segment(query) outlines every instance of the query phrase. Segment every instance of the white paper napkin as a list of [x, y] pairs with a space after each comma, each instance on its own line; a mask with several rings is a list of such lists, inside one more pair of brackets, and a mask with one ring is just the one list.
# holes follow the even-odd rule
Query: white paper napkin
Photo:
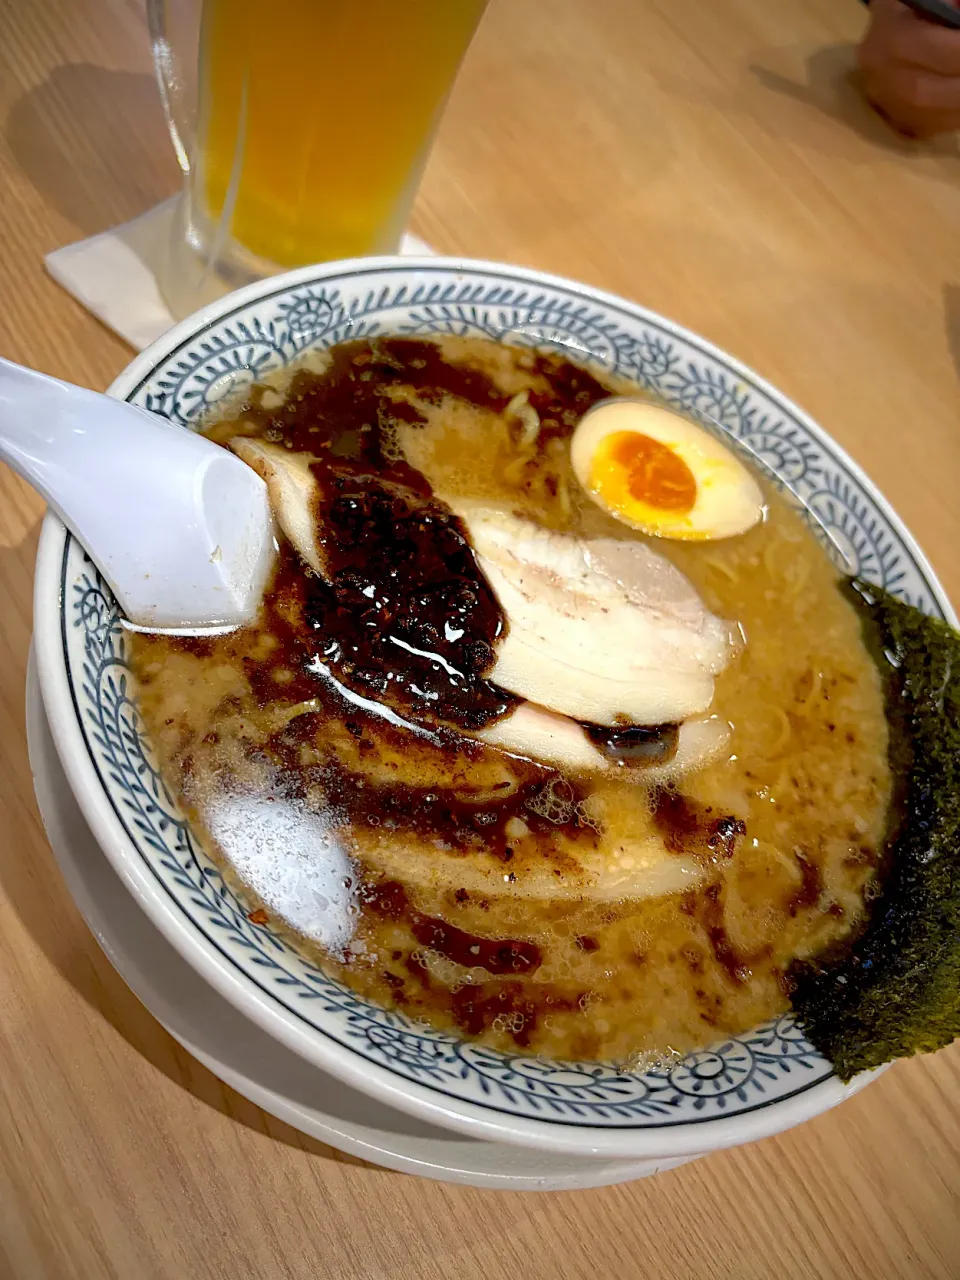
[[[133, 220], [103, 233], [52, 251], [45, 259], [47, 269], [56, 281], [135, 349], [142, 350], [175, 323], [161, 295], [156, 280], [156, 268], [168, 244], [177, 201], [175, 197], [156, 206]], [[404, 236], [400, 252], [407, 255], [427, 255], [433, 252], [425, 242], [409, 233]]]

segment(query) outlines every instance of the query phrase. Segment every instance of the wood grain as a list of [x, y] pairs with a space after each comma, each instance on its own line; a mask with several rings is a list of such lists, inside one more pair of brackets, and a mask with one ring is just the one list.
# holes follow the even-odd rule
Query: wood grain
[[[85, 929], [58, 876], [34, 807], [23, 729], [23, 682], [30, 631], [30, 587], [41, 504], [23, 484], [2, 471], [0, 502], [0, 1278], [15, 1280], [300, 1277], [400, 1280], [617, 1277], [903, 1278], [960, 1276], [960, 1047], [898, 1067], [839, 1111], [757, 1146], [716, 1155], [651, 1181], [599, 1191], [523, 1197], [429, 1184], [350, 1161], [263, 1115], [187, 1057], [128, 992]], [[863, 11], [851, 0], [494, 0], [452, 100], [420, 197], [414, 228], [439, 249], [506, 259], [572, 275], [640, 300], [728, 347], [799, 401], [853, 453], [906, 518], [954, 598], [960, 600], [960, 151], [954, 136], [924, 146], [902, 142], [865, 108], [849, 75]], [[43, 274], [43, 253], [145, 209], [175, 188], [138, 0], [0, 0], [0, 354], [102, 388], [131, 354]]]

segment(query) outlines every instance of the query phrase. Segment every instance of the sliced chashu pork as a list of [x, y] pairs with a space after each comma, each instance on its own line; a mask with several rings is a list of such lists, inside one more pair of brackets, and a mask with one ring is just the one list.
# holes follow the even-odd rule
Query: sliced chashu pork
[[280, 528], [305, 563], [321, 577], [327, 577], [327, 568], [317, 539], [318, 515], [316, 508], [318, 486], [310, 468], [314, 460], [309, 454], [299, 453], [249, 437], [235, 437], [228, 441], [228, 447], [259, 474], [266, 483], [271, 507]]
[[526, 857], [521, 839], [508, 866], [495, 854], [483, 851], [441, 855], [436, 849], [396, 831], [388, 839], [355, 831], [355, 853], [362, 864], [410, 887], [436, 892], [453, 892], [459, 889], [491, 898], [613, 902], [664, 896], [695, 888], [714, 876], [714, 870], [694, 857], [669, 852], [657, 833], [620, 842], [605, 841], [595, 850], [571, 847], [569, 857], [552, 858], [537, 847]]
[[345, 841], [327, 816], [303, 809], [301, 804], [282, 799], [267, 803], [253, 795], [217, 797], [199, 809], [199, 825], [278, 915], [307, 936], [327, 945], [342, 941], [342, 925], [349, 925], [343, 885], [352, 885], [355, 858], [364, 870], [432, 896], [464, 890], [486, 899], [534, 899], [555, 901], [614, 902], [664, 896], [698, 887], [716, 873], [695, 857], [670, 853], [656, 834], [641, 834], [623, 841], [603, 841], [597, 849], [559, 846], [553, 857], [535, 846], [527, 853], [521, 835], [508, 867], [496, 854], [480, 850], [448, 852], [402, 832], [380, 833], [356, 828]]
[[[606, 725], [679, 723], [706, 710], [713, 699], [714, 675], [724, 668], [732, 652], [730, 625], [707, 612], [690, 582], [669, 561], [638, 540], [581, 539], [547, 530], [513, 513], [486, 505], [455, 501], [450, 504], [467, 527], [480, 568], [498, 598], [509, 624], [488, 677], [511, 693], [563, 717]], [[309, 456], [246, 437], [236, 437], [228, 446], [265, 478], [278, 523], [304, 561], [322, 577], [327, 573], [316, 532], [321, 513]], [[577, 725], [545, 722], [523, 707], [490, 729], [488, 742], [553, 763], [580, 759], [580, 767], [596, 767], [596, 752]], [[550, 748], [551, 756], [537, 754], [537, 745]]]
[[713, 699], [714, 676], [725, 667], [733, 651], [729, 624], [706, 611], [692, 585], [674, 565], [639, 540], [581, 539], [545, 529], [513, 513], [487, 506], [453, 503], [470, 534], [478, 563], [503, 608], [509, 625], [488, 678], [511, 692], [574, 719], [607, 725], [676, 723], [706, 710]]
[[[523, 701], [508, 715], [474, 734], [480, 741], [519, 756], [552, 765], [569, 773], [604, 772], [619, 768], [617, 762], [597, 748], [577, 721]], [[718, 716], [689, 719], [680, 725], [676, 751], [672, 758], [659, 765], [628, 765], [640, 780], [661, 783], [698, 769], [720, 756], [730, 741], [730, 725]]]

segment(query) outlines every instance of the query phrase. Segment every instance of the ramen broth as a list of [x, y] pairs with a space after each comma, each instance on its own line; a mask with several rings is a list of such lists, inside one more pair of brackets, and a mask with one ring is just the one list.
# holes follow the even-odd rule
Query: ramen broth
[[[712, 713], [733, 726], [723, 757], [671, 783], [649, 781], [643, 770], [677, 748], [672, 726], [628, 737], [607, 729], [592, 736], [614, 763], [606, 772], [575, 776], [479, 742], [471, 734], [508, 713], [517, 701], [484, 678], [505, 620], [474, 564], [464, 529], [443, 502], [455, 495], [500, 503], [560, 532], [643, 540], [587, 499], [569, 468], [568, 439], [585, 409], [610, 394], [638, 390], [559, 358], [477, 339], [444, 337], [435, 343], [393, 339], [346, 344], [259, 387], [208, 427], [212, 438], [258, 437], [316, 457], [335, 538], [336, 591], [307, 571], [287, 544], [256, 625], [230, 636], [192, 640], [131, 636], [142, 713], [165, 779], [256, 924], [270, 924], [322, 969], [378, 1004], [498, 1048], [558, 1058], [647, 1063], [736, 1034], [788, 1009], [787, 967], [848, 935], [861, 920], [876, 872], [890, 790], [881, 688], [851, 607], [836, 588], [837, 572], [799, 514], [770, 487], [767, 519], [742, 536], [699, 544], [655, 543], [692, 581], [709, 610], [735, 624], [744, 641], [717, 683]], [[436, 641], [429, 654], [408, 640], [427, 628]]]

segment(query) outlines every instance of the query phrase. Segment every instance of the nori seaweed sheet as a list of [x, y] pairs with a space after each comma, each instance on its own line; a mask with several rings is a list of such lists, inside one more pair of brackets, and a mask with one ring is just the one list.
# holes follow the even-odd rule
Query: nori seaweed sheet
[[853, 578], [846, 586], [861, 615], [865, 639], [883, 674], [890, 735], [890, 760], [895, 788], [880, 896], [875, 899], [867, 926], [843, 955], [796, 963], [791, 970], [793, 1007], [809, 1039], [831, 1060], [842, 1081], [891, 1060], [944, 1047], [960, 1034], [960, 633], [862, 580]]

